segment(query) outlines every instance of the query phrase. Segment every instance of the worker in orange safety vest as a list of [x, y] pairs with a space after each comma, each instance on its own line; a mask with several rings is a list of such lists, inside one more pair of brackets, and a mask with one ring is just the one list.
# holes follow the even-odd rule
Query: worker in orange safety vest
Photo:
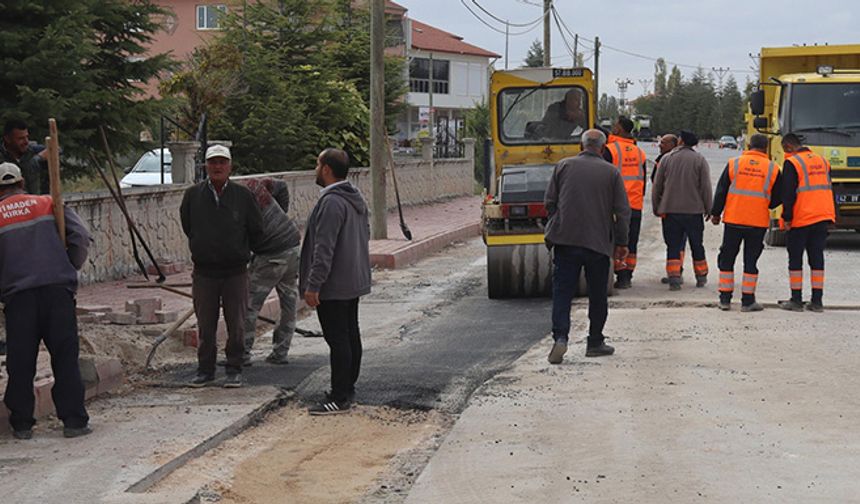
[[609, 136], [604, 151], [604, 158], [618, 168], [621, 173], [630, 206], [632, 213], [630, 222], [628, 247], [629, 253], [624, 260], [616, 260], [613, 265], [616, 276], [615, 288], [626, 289], [632, 287], [632, 278], [637, 262], [637, 247], [641, 228], [642, 212], [646, 183], [646, 156], [643, 150], [637, 146], [632, 134], [634, 127], [633, 121], [624, 116], [620, 116], [612, 128], [612, 132]]
[[744, 250], [743, 275], [741, 289], [742, 297], [741, 312], [754, 312], [763, 310], [762, 305], [756, 302], [755, 293], [758, 280], [757, 262], [764, 249], [764, 240], [770, 219], [770, 209], [775, 208], [781, 204], [781, 178], [778, 165], [772, 162], [767, 153], [769, 140], [764, 134], [754, 134], [749, 141], [749, 149], [740, 156], [729, 160], [720, 178], [715, 192], [710, 221], [715, 225], [724, 223], [723, 239], [718, 258], [719, 274], [719, 308], [724, 311], [730, 310], [734, 289], [734, 265], [742, 243]]
[[836, 218], [835, 202], [832, 188], [829, 161], [802, 145], [801, 139], [794, 133], [783, 135], [782, 144], [785, 155], [783, 170], [783, 207], [782, 220], [787, 231], [786, 242], [788, 253], [791, 296], [789, 300], [779, 302], [780, 308], [792, 311], [803, 311], [802, 291], [803, 277], [803, 255], [805, 249], [811, 269], [811, 282], [812, 292], [811, 301], [805, 306], [808, 311], [823, 312], [823, 291], [825, 272], [824, 251], [829, 228]]

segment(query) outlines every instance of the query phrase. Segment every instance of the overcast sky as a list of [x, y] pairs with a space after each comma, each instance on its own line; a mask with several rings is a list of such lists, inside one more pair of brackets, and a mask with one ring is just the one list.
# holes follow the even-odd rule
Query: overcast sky
[[[742, 87], [747, 77], [752, 77], [750, 53], [757, 53], [761, 48], [805, 43], [834, 44], [860, 43], [860, 4], [856, 0], [844, 1], [829, 0], [801, 1], [677, 0], [625, 1], [597, 0], [554, 0], [556, 9], [569, 29], [590, 41], [598, 35], [603, 46], [600, 59], [600, 91], [618, 95], [616, 79], [631, 79], [634, 83], [628, 90], [628, 99], [644, 94], [639, 79], [653, 79], [654, 69], [653, 61], [619, 53], [606, 46], [633, 52], [653, 58], [663, 57], [670, 62], [703, 67], [709, 70], [713, 67], [728, 67]], [[410, 17], [461, 36], [468, 42], [503, 55], [505, 51], [504, 25], [495, 21], [469, 0], [395, 0], [409, 10]], [[524, 24], [538, 19], [542, 12], [542, 0], [476, 0], [479, 5], [498, 17], [514, 23]], [[510, 68], [520, 66], [533, 40], [542, 38], [542, 24], [525, 34], [510, 36]], [[552, 52], [554, 66], [570, 66], [572, 59], [553, 21]], [[480, 17], [503, 32], [499, 34], [480, 22], [463, 5], [463, 1]], [[581, 47], [588, 59], [592, 54], [592, 44], [586, 41]], [[504, 57], [496, 62], [496, 69], [505, 69]], [[529, 29], [511, 26], [511, 33], [517, 33]], [[694, 69], [681, 67], [686, 76]], [[587, 66], [593, 68], [593, 58], [586, 61]], [[571, 47], [574, 38], [566, 34]]]

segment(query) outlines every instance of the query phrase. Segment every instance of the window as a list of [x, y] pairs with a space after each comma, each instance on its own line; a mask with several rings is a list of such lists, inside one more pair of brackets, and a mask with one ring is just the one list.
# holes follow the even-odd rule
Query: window
[[197, 19], [196, 26], [198, 30], [216, 30], [220, 29], [220, 19], [227, 11], [227, 6], [224, 4], [215, 4], [211, 5], [197, 5]]
[[586, 91], [578, 86], [565, 86], [559, 87], [507, 88], [499, 93], [497, 105], [500, 139], [504, 145], [562, 144], [579, 143], [581, 134], [588, 128], [588, 103]]
[[[429, 93], [430, 85], [430, 60], [427, 58], [412, 58], [409, 71], [410, 79], [410, 91], [417, 93]], [[449, 87], [450, 62], [446, 60], [433, 60], [433, 94], [449, 94]]]

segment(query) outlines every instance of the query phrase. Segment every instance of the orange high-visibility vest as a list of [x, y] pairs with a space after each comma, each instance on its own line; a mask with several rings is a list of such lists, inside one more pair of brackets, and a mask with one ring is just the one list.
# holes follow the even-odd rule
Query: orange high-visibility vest
[[643, 207], [646, 174], [643, 165], [646, 159], [644, 151], [636, 145], [634, 140], [616, 136], [610, 135], [606, 146], [612, 157], [613, 163], [621, 172], [631, 209], [641, 211]]
[[787, 156], [786, 160], [794, 166], [798, 176], [797, 198], [794, 207], [791, 223], [792, 227], [804, 227], [824, 221], [836, 222], [835, 205], [830, 176], [830, 166], [827, 160], [812, 151], [803, 151]]
[[724, 223], [763, 228], [767, 228], [769, 223], [769, 206], [772, 190], [775, 183], [778, 167], [771, 162], [767, 154], [756, 151], [746, 151], [739, 157], [730, 159], [728, 164], [729, 168], [728, 174], [730, 182], [724, 213]]

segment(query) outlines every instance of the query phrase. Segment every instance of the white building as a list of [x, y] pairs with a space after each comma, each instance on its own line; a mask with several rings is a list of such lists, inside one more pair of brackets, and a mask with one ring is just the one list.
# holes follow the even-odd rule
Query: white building
[[[397, 138], [402, 141], [415, 139], [422, 129], [429, 131], [429, 109], [432, 101], [434, 120], [437, 126], [437, 145], [454, 140], [461, 125], [465, 112], [476, 104], [485, 102], [488, 94], [488, 82], [493, 63], [500, 55], [465, 42], [461, 37], [404, 16], [409, 79], [409, 91], [406, 97], [407, 108], [398, 122]], [[430, 74], [431, 60], [433, 69], [432, 80]], [[431, 82], [433, 90], [432, 97], [430, 92]]]

